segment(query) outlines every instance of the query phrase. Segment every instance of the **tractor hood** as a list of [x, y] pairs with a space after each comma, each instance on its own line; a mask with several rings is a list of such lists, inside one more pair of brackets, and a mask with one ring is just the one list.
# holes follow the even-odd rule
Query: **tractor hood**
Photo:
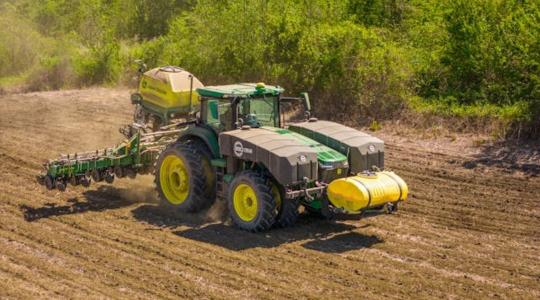
[[219, 138], [220, 146], [223, 155], [260, 163], [265, 166], [276, 179], [284, 186], [301, 182], [306, 179], [310, 181], [317, 180], [328, 183], [335, 179], [369, 170], [384, 169], [384, 141], [358, 130], [334, 122], [313, 120], [292, 124], [286, 129], [270, 127], [240, 129], [221, 133]]
[[219, 138], [220, 148], [222, 155], [246, 161], [256, 162], [265, 166], [279, 183], [283, 185], [289, 185], [302, 182], [306, 178], [310, 181], [317, 179], [317, 154], [315, 150], [288, 135], [282, 135], [271, 130], [260, 128], [248, 128], [239, 129], [220, 133]]
[[348, 165], [346, 156], [318, 142], [294, 132], [285, 129], [269, 127], [257, 128], [251, 128], [247, 128], [220, 133], [219, 138], [220, 148], [223, 155], [237, 158], [242, 160], [260, 163], [264, 165], [281, 185], [289, 185], [302, 182], [306, 179], [310, 181], [321, 179], [319, 172], [325, 169], [347, 169]]

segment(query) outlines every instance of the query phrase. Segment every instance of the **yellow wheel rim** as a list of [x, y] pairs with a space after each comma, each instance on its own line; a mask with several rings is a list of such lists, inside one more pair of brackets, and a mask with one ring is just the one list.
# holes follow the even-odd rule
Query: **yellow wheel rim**
[[256, 194], [252, 187], [247, 184], [241, 183], [235, 188], [233, 198], [234, 209], [237, 214], [243, 221], [248, 222], [252, 221], [257, 216], [258, 203]]
[[160, 182], [161, 188], [168, 202], [175, 205], [183, 203], [189, 194], [189, 174], [183, 160], [179, 157], [175, 155], [169, 155], [162, 161], [160, 169]]

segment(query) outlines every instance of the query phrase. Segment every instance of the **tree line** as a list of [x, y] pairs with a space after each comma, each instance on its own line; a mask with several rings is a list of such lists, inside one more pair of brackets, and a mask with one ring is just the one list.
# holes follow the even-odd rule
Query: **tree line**
[[525, 133], [539, 136], [540, 114], [540, 5], [538, 1], [518, 0], [212, 0], [12, 0], [0, 2], [0, 86], [23, 85], [32, 90], [42, 90], [97, 85], [130, 84], [135, 74], [135, 61], [142, 58], [149, 66], [178, 65], [191, 71], [206, 84], [218, 84], [242, 81], [262, 81], [282, 85], [291, 93], [307, 91], [313, 95], [319, 115], [353, 121], [362, 124], [396, 117], [404, 112], [442, 115], [449, 117], [497, 119], [506, 126], [524, 128]]

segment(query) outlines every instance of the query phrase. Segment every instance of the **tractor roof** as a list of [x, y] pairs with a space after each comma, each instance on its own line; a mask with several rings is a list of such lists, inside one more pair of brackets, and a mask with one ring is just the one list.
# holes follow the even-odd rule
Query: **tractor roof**
[[285, 90], [278, 86], [274, 86], [266, 85], [263, 83], [242, 83], [240, 84], [236, 84], [216, 86], [209, 86], [197, 88], [197, 92], [204, 97], [222, 98], [245, 97], [249, 97], [263, 95], [271, 95], [275, 96], [281, 93]]

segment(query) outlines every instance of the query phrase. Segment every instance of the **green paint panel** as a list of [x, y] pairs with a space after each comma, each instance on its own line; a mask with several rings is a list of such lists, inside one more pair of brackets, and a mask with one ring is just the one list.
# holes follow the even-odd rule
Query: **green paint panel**
[[339, 152], [333, 149], [307, 137], [295, 132], [290, 131], [286, 129], [270, 127], [262, 127], [267, 130], [273, 131], [279, 134], [286, 134], [291, 136], [302, 143], [314, 149], [317, 153], [317, 159], [322, 162], [327, 163], [335, 163], [347, 161], [347, 157]]
[[322, 207], [322, 205], [321, 200], [312, 200], [314, 201], [304, 203], [304, 205], [310, 206], [312, 208], [316, 210], [320, 210]]
[[215, 132], [209, 126], [203, 125], [199, 125], [195, 126], [190, 126], [180, 134], [179, 139], [185, 139], [195, 137], [201, 139], [209, 148], [212, 153], [213, 157], [218, 157], [216, 158], [222, 157], [220, 153], [219, 148], [218, 138]]
[[226, 167], [226, 160], [221, 158], [219, 159], [212, 159], [211, 161], [211, 165], [215, 167], [219, 167], [224, 168]]
[[233, 182], [231, 181], [234, 179], [234, 175], [230, 174], [226, 174], [223, 176], [223, 180], [227, 183]]
[[333, 149], [339, 149], [339, 152], [343, 154], [347, 155], [349, 148], [348, 146], [334, 139], [330, 138], [327, 137], [327, 136], [320, 133], [307, 130], [304, 128], [296, 126], [295, 127], [292, 123], [289, 127], [291, 131], [302, 135], [307, 136], [315, 140], [324, 141], [326, 141], [327, 145]]

